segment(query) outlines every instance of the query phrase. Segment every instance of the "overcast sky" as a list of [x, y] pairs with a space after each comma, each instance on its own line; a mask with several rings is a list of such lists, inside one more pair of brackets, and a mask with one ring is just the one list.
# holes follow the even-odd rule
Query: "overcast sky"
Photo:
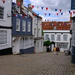
[[[69, 16], [71, 15], [67, 12], [70, 10], [71, 6], [71, 0], [24, 0], [24, 4], [26, 5], [30, 3], [35, 6], [34, 8], [33, 10], [38, 14], [40, 14], [43, 18], [43, 20], [47, 19], [48, 20], [52, 20], [56, 21], [54, 20], [59, 21], [69, 21]], [[63, 11], [62, 10], [63, 14], [64, 15], [59, 15], [57, 16], [55, 15], [56, 13], [54, 10], [56, 9], [62, 9]], [[42, 11], [41, 7], [45, 7], [43, 8], [47, 7], [50, 9], [47, 11], [43, 9]], [[46, 14], [51, 13], [52, 13], [51, 16], [47, 16], [47, 14], [45, 17], [44, 13], [48, 13]], [[39, 6], [38, 10], [37, 8], [35, 8], [36, 7]], [[58, 13], [60, 12], [56, 12]], [[14, 1], [15, 1], [16, 0], [14, 0]]]

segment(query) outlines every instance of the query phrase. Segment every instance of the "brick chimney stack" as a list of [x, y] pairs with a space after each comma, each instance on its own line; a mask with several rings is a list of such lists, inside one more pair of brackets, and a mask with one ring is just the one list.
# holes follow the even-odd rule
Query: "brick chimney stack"
[[20, 3], [20, 6], [24, 5], [23, 4], [23, 0], [16, 0], [16, 4]]
[[72, 14], [70, 14], [70, 22], [72, 22]]

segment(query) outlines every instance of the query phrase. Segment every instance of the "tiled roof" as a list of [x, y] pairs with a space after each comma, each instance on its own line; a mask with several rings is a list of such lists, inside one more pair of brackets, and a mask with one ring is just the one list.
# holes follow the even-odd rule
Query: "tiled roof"
[[70, 30], [71, 21], [70, 23], [70, 21], [68, 22], [42, 22], [42, 29], [45, 30]]

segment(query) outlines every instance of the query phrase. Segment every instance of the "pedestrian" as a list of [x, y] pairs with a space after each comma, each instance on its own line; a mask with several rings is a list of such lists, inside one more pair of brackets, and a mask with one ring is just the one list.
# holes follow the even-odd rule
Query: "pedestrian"
[[56, 52], [57, 56], [59, 51], [60, 51], [58, 46], [57, 48], [56, 46]]
[[54, 47], [53, 52], [54, 50], [54, 54], [56, 54], [56, 47]]

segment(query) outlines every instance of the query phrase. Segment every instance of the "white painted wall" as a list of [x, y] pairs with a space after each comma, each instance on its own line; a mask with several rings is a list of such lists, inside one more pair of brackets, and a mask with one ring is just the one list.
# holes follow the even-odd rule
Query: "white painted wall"
[[[55, 45], [56, 47], [58, 42], [61, 43], [68, 43], [68, 48], [66, 49], [62, 48], [60, 49], [62, 53], [63, 52], [66, 50], [69, 50], [70, 42], [71, 35], [69, 30], [44, 30], [44, 41], [45, 39], [45, 35], [48, 34], [50, 39], [50, 41], [54, 41], [55, 43]], [[67, 34], [68, 38], [67, 37], [67, 41], [63, 41], [63, 35], [66, 34]], [[61, 36], [61, 40], [62, 41], [57, 41], [57, 35], [60, 34]], [[55, 38], [55, 40], [51, 40], [51, 34], [54, 34]], [[53, 46], [52, 49], [53, 51]], [[56, 33], [56, 34], [55, 35], [55, 33]], [[61, 34], [62, 33], [64, 34]]]
[[[2, 0], [0, 0], [0, 6], [4, 7], [4, 19], [0, 19], [0, 26], [4, 26], [8, 27], [12, 26], [11, 21], [11, 2], [12, 4], [11, 0], [5, 0], [5, 3], [3, 5]], [[8, 17], [9, 14], [10, 17]]]

